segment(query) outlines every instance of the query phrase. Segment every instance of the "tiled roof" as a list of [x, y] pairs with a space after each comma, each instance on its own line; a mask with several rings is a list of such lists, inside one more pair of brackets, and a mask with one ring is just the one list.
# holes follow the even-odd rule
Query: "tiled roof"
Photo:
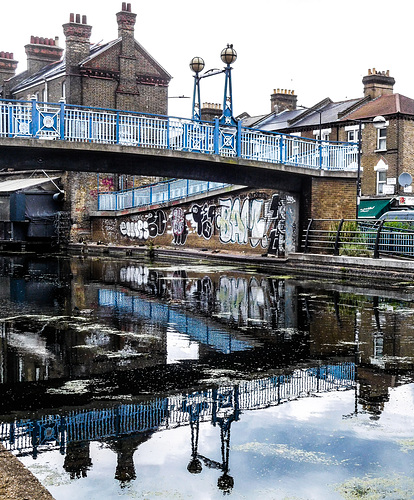
[[344, 116], [341, 120], [355, 120], [376, 117], [374, 116], [385, 115], [383, 116], [399, 113], [407, 115], [414, 115], [414, 100], [400, 94], [391, 94], [387, 95], [383, 95], [369, 102], [358, 109]]

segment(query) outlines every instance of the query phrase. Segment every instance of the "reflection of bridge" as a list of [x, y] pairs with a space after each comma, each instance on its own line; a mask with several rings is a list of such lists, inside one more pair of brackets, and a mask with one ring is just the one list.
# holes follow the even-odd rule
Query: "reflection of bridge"
[[[238, 169], [233, 172], [235, 178], [225, 172], [222, 167], [215, 170], [216, 177], [221, 176], [221, 181], [244, 184], [248, 177], [270, 169], [282, 172], [288, 167], [293, 168], [292, 173], [303, 175], [318, 175], [317, 170], [342, 172], [355, 170], [358, 146], [354, 143], [324, 142], [277, 133], [271, 133], [242, 127], [240, 122], [234, 127], [219, 125], [218, 120], [211, 122], [122, 111], [67, 105], [63, 103], [42, 103], [35, 101], [10, 101], [0, 100], [0, 150], [7, 154], [0, 155], [0, 168], [10, 165], [10, 157], [13, 157], [13, 168], [59, 168], [67, 170], [115, 172], [160, 175], [175, 177], [217, 180], [193, 169], [197, 163], [211, 168], [218, 163], [224, 163], [229, 167], [237, 161]], [[240, 166], [249, 167], [250, 173], [245, 180], [240, 173]], [[190, 163], [191, 167], [186, 169], [185, 163]], [[255, 185], [248, 181], [245, 185]]]
[[131, 314], [136, 318], [141, 318], [154, 323], [159, 323], [172, 326], [176, 331], [187, 335], [193, 340], [213, 348], [217, 351], [225, 354], [253, 349], [254, 345], [251, 341], [236, 339], [233, 334], [222, 328], [211, 326], [207, 320], [202, 318], [192, 317], [186, 312], [181, 311], [163, 303], [158, 303], [111, 289], [99, 289], [98, 294], [99, 305], [119, 309]]
[[68, 443], [87, 441], [117, 437], [150, 431], [163, 430], [197, 421], [211, 421], [215, 423], [232, 414], [238, 415], [240, 411], [260, 409], [279, 404], [316, 393], [349, 389], [355, 386], [355, 364], [349, 362], [335, 365], [325, 365], [309, 368], [297, 369], [290, 373], [267, 378], [241, 382], [236, 386], [228, 386], [185, 395], [158, 399], [142, 404], [126, 404], [104, 409], [73, 411], [66, 415], [49, 415], [37, 420], [21, 420], [11, 423], [3, 423], [0, 427], [0, 438], [8, 449], [34, 453], [53, 447], [59, 447], [63, 453]]

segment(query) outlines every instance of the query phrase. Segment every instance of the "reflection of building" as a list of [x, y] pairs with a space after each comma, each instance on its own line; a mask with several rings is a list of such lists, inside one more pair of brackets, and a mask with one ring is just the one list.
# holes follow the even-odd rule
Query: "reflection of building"
[[69, 473], [71, 479], [86, 477], [88, 470], [90, 470], [92, 466], [92, 461], [90, 455], [90, 443], [87, 441], [80, 441], [68, 443], [66, 450], [64, 464], [63, 466], [65, 471]]

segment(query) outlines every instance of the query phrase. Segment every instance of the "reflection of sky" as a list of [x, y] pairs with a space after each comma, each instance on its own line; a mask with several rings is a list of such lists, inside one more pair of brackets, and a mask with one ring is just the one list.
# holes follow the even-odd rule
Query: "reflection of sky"
[[199, 357], [199, 345], [197, 342], [193, 342], [188, 335], [182, 334], [170, 326], [167, 329], [167, 364], [170, 364], [184, 360], [197, 360]]
[[[345, 498], [335, 489], [340, 485], [353, 479], [360, 485], [370, 475], [376, 488], [382, 488], [382, 482], [397, 474], [404, 476], [404, 495], [391, 495], [378, 498], [397, 499], [414, 498], [414, 487], [411, 479], [414, 462], [413, 434], [414, 383], [390, 390], [390, 397], [379, 420], [370, 420], [367, 414], [352, 415], [354, 408], [354, 391], [336, 392], [298, 400], [275, 407], [242, 413], [238, 422], [233, 422], [231, 430], [230, 474], [234, 479], [234, 487], [230, 497], [234, 499], [280, 499], [289, 498], [313, 500], [327, 499], [332, 500]], [[221, 471], [203, 466], [202, 473], [192, 475], [186, 469], [191, 456], [191, 441], [190, 426], [155, 433], [149, 440], [140, 445], [134, 456], [137, 479], [122, 489], [114, 478], [117, 456], [107, 448], [92, 442], [91, 451], [93, 467], [85, 478], [70, 482], [62, 468], [63, 458], [57, 453], [40, 455], [35, 463], [28, 456], [22, 459], [50, 490], [57, 500], [66, 499], [88, 500], [119, 497], [168, 499], [175, 498], [220, 499], [223, 495], [216, 485]], [[198, 450], [202, 456], [221, 462], [220, 428], [209, 423], [201, 423]]]

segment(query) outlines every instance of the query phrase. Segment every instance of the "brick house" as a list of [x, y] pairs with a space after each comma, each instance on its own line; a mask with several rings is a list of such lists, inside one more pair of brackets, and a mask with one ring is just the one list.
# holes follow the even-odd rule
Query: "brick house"
[[[121, 11], [116, 14], [118, 29], [118, 38], [107, 43], [91, 44], [92, 26], [88, 25], [86, 15], [70, 14], [68, 23], [64, 24], [65, 48], [60, 47], [58, 38], [45, 38], [31, 35], [30, 43], [25, 46], [27, 57], [27, 69], [21, 73], [16, 74], [17, 63], [10, 52], [0, 52], [0, 96], [4, 98], [28, 100], [34, 95], [38, 101], [55, 103], [63, 99], [68, 104], [116, 109], [166, 115], [168, 111], [168, 86], [172, 76], [134, 39], [135, 14], [131, 12], [131, 4], [123, 2]], [[72, 234], [74, 238], [82, 234], [87, 235], [89, 231], [89, 212], [96, 209], [97, 178], [94, 174], [66, 172], [61, 178], [67, 196], [67, 207], [70, 211], [74, 222]], [[101, 173], [99, 190], [122, 189], [134, 182], [138, 184], [144, 180], [130, 177]]]
[[[409, 173], [414, 179], [414, 99], [393, 92], [395, 81], [388, 72], [379, 72], [373, 69], [362, 79], [364, 95], [358, 98], [337, 102], [327, 98], [309, 108], [298, 106], [297, 97], [293, 91], [276, 89], [271, 96], [271, 112], [267, 115], [252, 117], [245, 115], [241, 117], [245, 126], [293, 134], [303, 137], [334, 141], [357, 141], [360, 121], [362, 130], [361, 138], [362, 152], [361, 160], [362, 192], [361, 209], [368, 202], [376, 207], [373, 216], [378, 216], [387, 209], [414, 204], [414, 198], [410, 198], [411, 186], [401, 186], [398, 181], [401, 173]], [[386, 120], [386, 126], [379, 129], [375, 128], [372, 122], [376, 116], [383, 116]]]

